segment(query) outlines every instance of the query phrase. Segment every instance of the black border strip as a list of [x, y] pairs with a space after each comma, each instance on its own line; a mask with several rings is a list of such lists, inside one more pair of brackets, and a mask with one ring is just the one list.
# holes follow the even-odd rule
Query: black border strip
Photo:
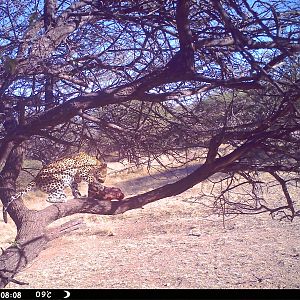
[[224, 299], [239, 299], [243, 300], [260, 299], [276, 299], [280, 300], [291, 299], [300, 299], [300, 290], [278, 290], [256, 289], [248, 290], [238, 289], [234, 290], [222, 289], [218, 290], [214, 289], [205, 290], [193, 289], [114, 289], [14, 289], [5, 289], [0, 291], [0, 300], [23, 300], [27, 299], [34, 300], [61, 300], [66, 299], [70, 300], [81, 299], [88, 299], [92, 300], [97, 299], [122, 299], [126, 298], [131, 299], [183, 299], [199, 299], [203, 300]]

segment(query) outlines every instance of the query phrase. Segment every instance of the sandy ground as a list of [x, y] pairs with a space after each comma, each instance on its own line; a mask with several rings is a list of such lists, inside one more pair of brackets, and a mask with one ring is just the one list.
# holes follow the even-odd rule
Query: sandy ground
[[[240, 216], [227, 220], [224, 229], [222, 218], [211, 214], [208, 208], [192, 200], [199, 195], [202, 183], [179, 196], [164, 199], [118, 216], [107, 216], [85, 215], [86, 227], [64, 237], [52, 241], [44, 252], [15, 277], [30, 284], [21, 288], [138, 288], [300, 288], [300, 248], [299, 239], [300, 219], [292, 222], [273, 220], [268, 214], [247, 216]], [[124, 175], [108, 179], [107, 185], [121, 187], [127, 195], [166, 183], [167, 179], [148, 177], [128, 176]], [[14, 238], [15, 230], [11, 221], [8, 225], [0, 221], [0, 244], [5, 249]], [[28, 201], [28, 205], [34, 208], [49, 205], [42, 200]], [[7, 288], [20, 288], [17, 284], [10, 283]]]

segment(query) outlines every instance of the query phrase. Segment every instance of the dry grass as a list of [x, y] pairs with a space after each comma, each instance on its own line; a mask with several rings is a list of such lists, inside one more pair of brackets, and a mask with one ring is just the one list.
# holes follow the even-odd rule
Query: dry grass
[[[300, 223], [297, 219], [292, 223], [273, 220], [268, 215], [240, 216], [227, 220], [223, 229], [222, 218], [211, 214], [210, 209], [195, 201], [203, 189], [208, 188], [208, 183], [202, 183], [176, 197], [172, 197], [149, 204], [142, 209], [133, 210], [117, 216], [83, 215], [87, 226], [65, 237], [53, 241], [45, 251], [22, 272], [18, 274], [17, 279], [29, 282], [29, 288], [300, 288], [300, 277], [298, 273], [300, 265], [300, 246], [298, 242]], [[106, 185], [119, 187], [124, 190], [126, 196], [138, 193], [166, 183], [175, 180], [177, 176], [183, 176], [186, 170], [174, 173], [172, 179], [168, 173], [150, 177], [145, 169], [128, 175], [125, 171], [120, 175], [111, 175]], [[14, 238], [15, 230], [11, 222], [7, 225], [0, 221], [0, 243], [5, 248]], [[37, 200], [37, 194], [30, 198], [26, 196], [25, 201], [32, 208], [41, 208], [48, 204], [43, 200], [44, 195]], [[122, 168], [119, 163], [113, 163], [108, 166], [114, 169]], [[9, 284], [8, 288], [20, 288], [14, 284]], [[64, 222], [68, 219], [78, 217], [73, 216], [57, 222]], [[269, 196], [276, 197], [276, 191]], [[82, 189], [87, 189], [83, 184]]]

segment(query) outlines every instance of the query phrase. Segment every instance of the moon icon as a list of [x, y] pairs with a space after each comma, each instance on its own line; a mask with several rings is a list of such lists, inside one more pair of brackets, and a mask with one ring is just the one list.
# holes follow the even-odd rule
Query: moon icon
[[69, 291], [64, 290], [64, 292], [67, 294], [62, 298], [69, 298], [71, 294]]

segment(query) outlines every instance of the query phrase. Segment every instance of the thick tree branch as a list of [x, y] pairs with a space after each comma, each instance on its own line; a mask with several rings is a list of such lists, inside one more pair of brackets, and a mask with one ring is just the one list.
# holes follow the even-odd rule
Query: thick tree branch
[[176, 67], [176, 68], [180, 67], [187, 72], [194, 73], [195, 71], [194, 52], [195, 48], [194, 48], [192, 32], [190, 28], [189, 22], [189, 18], [190, 0], [178, 0], [176, 8], [176, 21], [178, 33], [180, 47], [180, 51], [175, 55], [179, 57], [175, 57], [168, 64], [173, 64], [172, 68]]
[[6, 211], [8, 212], [14, 221], [17, 226], [20, 226], [21, 221], [24, 216], [29, 212], [29, 210], [22, 201], [16, 201], [7, 207], [11, 195], [15, 192], [16, 188], [16, 181], [19, 175], [22, 165], [23, 161], [24, 147], [20, 146], [15, 146], [10, 153], [2, 170], [0, 174], [0, 197], [2, 201], [4, 208], [3, 215], [4, 221], [8, 222], [7, 219]]

